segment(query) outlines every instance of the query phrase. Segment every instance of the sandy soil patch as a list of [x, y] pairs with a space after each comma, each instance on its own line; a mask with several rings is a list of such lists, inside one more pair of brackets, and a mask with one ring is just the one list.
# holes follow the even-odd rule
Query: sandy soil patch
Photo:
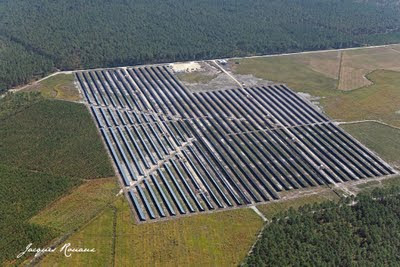
[[195, 71], [201, 69], [201, 65], [197, 62], [186, 62], [184, 63], [174, 63], [170, 64], [174, 72], [190, 72]]

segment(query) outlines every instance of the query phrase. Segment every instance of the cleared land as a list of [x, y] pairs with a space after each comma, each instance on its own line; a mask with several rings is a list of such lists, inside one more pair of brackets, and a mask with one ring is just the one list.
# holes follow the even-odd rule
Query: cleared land
[[[115, 215], [114, 210], [108, 206], [102, 213], [83, 227], [82, 227], [80, 231], [74, 234], [61, 245], [57, 247], [57, 252], [50, 254], [40, 261], [40, 266], [112, 266], [113, 258], [112, 259], [113, 247], [113, 219]], [[68, 244], [69, 242], [73, 248], [74, 247], [95, 248], [96, 252], [94, 253], [78, 253], [74, 254], [70, 257], [66, 257], [60, 250], [64, 244]]]
[[40, 92], [45, 98], [49, 98], [62, 100], [73, 101], [80, 101], [81, 97], [77, 88], [74, 83], [75, 81], [73, 74], [65, 74], [61, 73], [50, 77], [40, 82], [30, 85], [20, 91], [23, 92]]
[[[167, 266], [188, 265], [193, 264], [200, 265], [229, 266], [236, 265], [243, 259], [254, 240], [263, 222], [251, 209], [243, 209], [190, 217], [157, 223], [133, 225], [130, 209], [124, 198], [119, 198], [111, 208], [107, 208], [104, 212], [79, 232], [66, 241], [76, 246], [81, 245], [98, 249], [98, 253], [81, 255], [77, 254], [69, 258], [54, 254], [47, 256], [40, 264], [41, 266], [68, 265], [76, 263], [87, 266], [98, 266], [111, 265], [114, 260], [115, 266], [145, 266], [154, 265]], [[115, 242], [115, 259], [113, 255], [113, 242]], [[112, 227], [114, 219], [116, 227]]]
[[380, 70], [378, 70], [371, 73], [367, 76], [374, 84], [370, 86], [347, 92], [341, 92], [335, 96], [328, 96], [321, 100], [320, 102], [323, 108], [328, 115], [338, 120], [346, 121], [369, 120], [378, 120], [394, 126], [400, 126], [400, 113], [398, 112], [400, 108], [399, 104], [400, 102], [400, 72]]
[[308, 204], [311, 205], [311, 204], [320, 203], [327, 201], [338, 201], [340, 198], [332, 189], [324, 187], [326, 188], [321, 188], [304, 194], [304, 195], [300, 194], [296, 196], [296, 193], [293, 194], [293, 196], [287, 196], [287, 198], [280, 201], [257, 206], [258, 209], [269, 219], [273, 218], [279, 214], [291, 208], [296, 209]]
[[390, 47], [378, 47], [380, 48], [363, 49], [346, 51], [342, 52], [340, 79], [338, 89], [343, 90], [351, 90], [366, 86], [373, 84], [373, 81], [369, 81], [367, 74], [374, 70], [381, 69], [397, 71], [400, 71], [400, 53], [394, 50]]
[[188, 83], [195, 84], [199, 83], [203, 84], [208, 83], [212, 80], [218, 76], [216, 75], [210, 75], [206, 73], [196, 72], [185, 72], [177, 75], [178, 78], [183, 81]]
[[295, 59], [295, 56], [280, 56], [278, 57], [252, 58], [246, 59], [234, 60], [239, 62], [239, 64], [231, 64], [233, 73], [235, 74], [248, 75], [253, 75], [258, 78], [279, 83], [284, 83], [294, 90], [310, 94], [314, 96], [325, 96], [335, 92], [337, 80], [329, 77], [308, 67], [301, 62]]
[[197, 92], [213, 90], [220, 90], [236, 88], [238, 86], [226, 73], [222, 72], [214, 62], [208, 61], [203, 62], [199, 62], [196, 66], [198, 67], [194, 69], [184, 69], [180, 68], [176, 69], [175, 66], [177, 64], [171, 64], [173, 70], [177, 77], [188, 89], [193, 92]]

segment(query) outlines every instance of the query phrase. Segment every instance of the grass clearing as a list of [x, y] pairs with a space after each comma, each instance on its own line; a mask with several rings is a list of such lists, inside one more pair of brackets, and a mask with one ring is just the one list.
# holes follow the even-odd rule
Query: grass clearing
[[166, 266], [188, 265], [194, 262], [200, 266], [209, 265], [218, 266], [237, 265], [245, 255], [256, 238], [257, 234], [263, 222], [251, 209], [240, 209], [204, 215], [200, 215], [162, 222], [149, 224], [135, 225], [131, 223], [132, 219], [127, 202], [120, 203], [117, 222], [116, 258], [115, 265], [120, 266], [134, 265], [139, 266], [159, 265]]
[[[112, 231], [110, 227], [116, 219], [115, 237], [115, 266], [186, 266], [194, 263], [200, 266], [216, 266], [237, 265], [244, 257], [255, 240], [258, 233], [262, 226], [263, 222], [259, 216], [249, 209], [240, 209], [209, 214], [193, 216], [161, 222], [135, 225], [131, 213], [129, 206], [125, 199], [121, 196], [114, 204], [114, 208], [107, 208], [105, 212], [94, 220], [79, 232], [66, 241], [72, 244], [82, 244], [78, 242], [90, 242], [97, 239], [97, 247], [102, 253], [74, 255], [70, 258], [62, 258], [57, 255], [47, 255], [40, 264], [41, 266], [68, 265], [78, 262], [87, 266], [99, 266], [110, 265], [110, 257], [112, 253]], [[115, 207], [116, 211], [115, 217], [111, 216]]]
[[77, 88], [74, 83], [75, 81], [73, 74], [65, 74], [61, 73], [50, 77], [38, 83], [29, 86], [23, 89], [22, 92], [39, 92], [46, 98], [50, 98], [62, 100], [73, 101], [78, 101], [82, 99]]
[[378, 188], [388, 188], [398, 186], [400, 186], [400, 176], [394, 176], [396, 177], [387, 178], [383, 180], [377, 181], [375, 180], [367, 182], [368, 183], [360, 184], [356, 185], [355, 188], [353, 187], [356, 191], [368, 192], [372, 192], [373, 189]]
[[352, 60], [347, 58], [349, 57], [345, 55], [343, 55], [343, 61], [340, 72], [340, 79], [338, 85], [338, 90], [347, 91], [353, 90], [361, 87], [368, 86], [373, 84], [373, 82], [368, 79], [367, 79], [366, 75], [371, 71], [367, 69], [360, 69], [349, 66], [346, 65], [346, 62]]
[[379, 120], [395, 126], [400, 126], [400, 114], [398, 113], [400, 100], [400, 72], [390, 71], [378, 70], [369, 74], [367, 77], [375, 83], [373, 85], [355, 90], [346, 92], [340, 92], [335, 96], [326, 97], [320, 102], [328, 115], [335, 119], [346, 121], [369, 120]]
[[[362, 123], [341, 125], [342, 128], [356, 138], [362, 143], [374, 151], [387, 162], [398, 169], [400, 168], [400, 130], [388, 126], [373, 122], [366, 122]], [[390, 187], [400, 185], [400, 176], [390, 178], [379, 181], [374, 180], [363, 184], [356, 185], [356, 189], [364, 191], [369, 191], [377, 187]]]
[[333, 79], [338, 79], [339, 73], [340, 60], [340, 56], [341, 52], [339, 51], [328, 51], [330, 52], [317, 53], [313, 53], [294, 55], [293, 56], [297, 61], [303, 64], [313, 70]]
[[311, 194], [299, 195], [298, 197], [286, 199], [282, 199], [277, 202], [273, 202], [263, 205], [258, 205], [257, 208], [269, 219], [271, 219], [278, 214], [291, 208], [296, 209], [296, 210], [301, 207], [307, 204], [321, 203], [327, 201], [338, 201], [339, 197], [332, 190], [328, 188], [323, 188]]
[[179, 73], [178, 72], [177, 77], [184, 82], [195, 84], [197, 83], [204, 84], [208, 83], [219, 75], [215, 74], [209, 74], [205, 72], [195, 71], [191, 72], [185, 72]]
[[398, 176], [388, 179], [386, 179], [382, 181], [382, 185], [387, 188], [396, 186], [400, 186], [400, 176]]
[[367, 74], [374, 70], [381, 69], [397, 71], [400, 71], [400, 53], [399, 53], [388, 47], [377, 47], [379, 48], [360, 49], [343, 51], [343, 53], [340, 80], [338, 89], [343, 90], [352, 90], [373, 84], [372, 82], [366, 78]]
[[273, 81], [286, 84], [293, 89], [316, 96], [325, 96], [330, 94], [336, 94], [336, 88], [337, 80], [328, 77], [321, 73], [309, 68], [300, 61], [302, 60], [296, 60], [296, 57], [292, 56], [280, 56], [276, 57], [254, 58], [249, 58], [237, 60], [240, 64], [233, 64], [233, 72], [244, 75], [254, 75], [255, 77], [269, 81]]

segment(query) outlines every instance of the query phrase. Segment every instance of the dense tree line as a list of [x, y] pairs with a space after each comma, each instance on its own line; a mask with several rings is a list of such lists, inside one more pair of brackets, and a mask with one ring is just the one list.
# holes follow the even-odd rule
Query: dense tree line
[[24, 83], [34, 76], [40, 76], [56, 68], [69, 69], [139, 64], [144, 63], [186, 60], [259, 54], [346, 47], [395, 42], [400, 41], [400, 17], [396, 0], [343, 1], [339, 0], [199, 0], [112, 0], [73, 0], [69, 1], [53, 0], [0, 0], [0, 89]]
[[370, 193], [359, 194], [352, 203], [346, 198], [339, 203], [333, 202], [305, 206], [298, 211], [292, 210], [279, 215], [264, 229], [262, 236], [257, 242], [252, 253], [245, 261], [244, 266], [387, 266], [398, 266], [400, 261], [400, 186], [388, 189], [378, 189]]

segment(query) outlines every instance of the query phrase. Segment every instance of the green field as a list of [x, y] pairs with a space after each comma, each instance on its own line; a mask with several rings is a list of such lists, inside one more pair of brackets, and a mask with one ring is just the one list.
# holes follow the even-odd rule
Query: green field
[[357, 139], [362, 143], [382, 157], [386, 161], [399, 168], [400, 168], [400, 129], [391, 128], [391, 127], [377, 123], [371, 122], [364, 122], [366, 123], [348, 124], [342, 125], [340, 126]]
[[46, 98], [58, 99], [62, 100], [75, 101], [79, 101], [81, 98], [78, 90], [74, 83], [75, 78], [73, 74], [57, 74], [46, 79], [38, 83], [34, 83], [33, 85], [28, 86], [21, 91], [26, 92], [39, 92]]
[[351, 91], [343, 92], [339, 92], [337, 96], [326, 97], [320, 101], [326, 113], [332, 118], [345, 121], [366, 120], [378, 120], [396, 126], [400, 126], [400, 116], [399, 112], [400, 94], [400, 72], [382, 70], [378, 70], [366, 75], [374, 84], [370, 86]]
[[300, 60], [292, 56], [280, 56], [276, 57], [271, 57], [257, 58], [234, 60], [239, 62], [239, 64], [235, 64], [233, 68], [234, 73], [247, 75], [251, 74], [258, 78], [262, 79], [286, 84], [291, 88], [295, 90], [310, 94], [314, 96], [323, 96], [336, 95], [337, 80], [334, 79], [312, 69], [306, 65]]
[[[254, 241], [263, 223], [261, 219], [251, 209], [242, 209], [195, 216], [155, 223], [135, 225], [128, 204], [121, 196], [112, 207], [108, 208], [98, 217], [66, 241], [76, 245], [95, 246], [99, 253], [92, 254], [75, 255], [70, 258], [66, 258], [58, 254], [46, 256], [40, 266], [69, 265], [76, 263], [86, 266], [100, 266], [111, 265], [112, 261], [117, 266], [186, 266], [190, 265], [207, 266], [228, 266], [237, 265], [244, 257]], [[115, 257], [113, 255], [113, 248], [115, 244]], [[113, 245], [113, 235], [115, 240]]]
[[0, 262], [15, 259], [18, 252], [31, 242], [39, 246], [44, 245], [59, 234], [59, 230], [55, 228], [50, 228], [46, 225], [40, 225], [29, 223], [30, 218], [51, 203], [80, 184], [86, 179], [114, 176], [114, 172], [92, 119], [84, 105], [55, 100], [46, 100], [36, 94], [9, 94], [0, 100], [0, 237]]

